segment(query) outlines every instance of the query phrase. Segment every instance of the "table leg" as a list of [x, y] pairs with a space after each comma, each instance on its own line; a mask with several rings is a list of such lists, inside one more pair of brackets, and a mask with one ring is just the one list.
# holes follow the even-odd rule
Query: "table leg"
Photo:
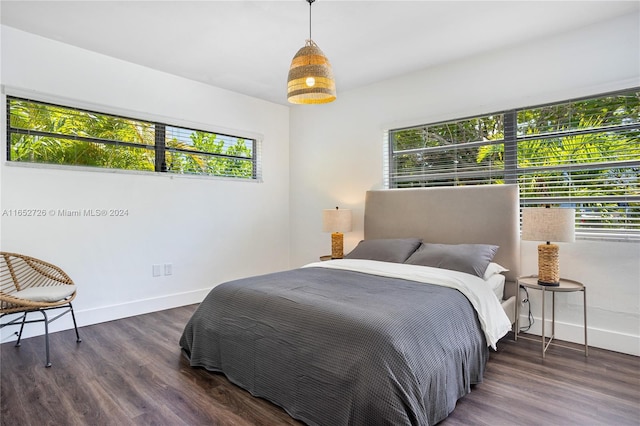
[[514, 328], [515, 326], [514, 335], [514, 340], [518, 341], [517, 340], [519, 331], [519, 317], [520, 295], [520, 286], [517, 282], [516, 300], [515, 311]]
[[555, 336], [555, 297], [556, 291], [552, 292], [552, 330], [551, 334], [550, 339], [553, 339]]
[[542, 345], [542, 356], [543, 360], [545, 357], [545, 295], [546, 297], [545, 291], [543, 286], [542, 293], [542, 312], [541, 314], [542, 318], [541, 331], [542, 339], [541, 337]]
[[583, 288], [583, 299], [584, 321], [584, 335], [585, 353], [585, 357], [588, 357], [588, 353], [587, 332], [587, 307], [586, 292], [586, 288]]

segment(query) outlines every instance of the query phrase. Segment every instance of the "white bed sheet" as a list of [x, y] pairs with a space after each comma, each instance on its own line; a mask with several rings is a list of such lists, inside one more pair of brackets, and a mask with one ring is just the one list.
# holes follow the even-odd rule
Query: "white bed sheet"
[[504, 293], [504, 289], [506, 277], [501, 274], [495, 274], [485, 281], [492, 290], [495, 295], [500, 303], [503, 299]]
[[424, 266], [356, 259], [340, 259], [308, 264], [302, 267], [320, 267], [347, 270], [394, 278], [399, 278], [418, 282], [443, 286], [456, 289], [466, 296], [476, 311], [488, 345], [495, 350], [499, 339], [505, 335], [511, 328], [511, 324], [499, 301], [490, 287], [482, 278], [461, 272]]

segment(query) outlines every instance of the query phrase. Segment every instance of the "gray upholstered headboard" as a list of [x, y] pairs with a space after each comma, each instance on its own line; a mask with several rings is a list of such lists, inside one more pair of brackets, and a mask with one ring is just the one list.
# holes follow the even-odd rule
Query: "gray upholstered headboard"
[[364, 239], [420, 237], [426, 242], [451, 244], [472, 243], [494, 244], [500, 247], [494, 259], [498, 263], [511, 270], [505, 274], [508, 281], [515, 281], [520, 272], [519, 199], [518, 185], [487, 185], [481, 186], [379, 190], [368, 191], [366, 195], [364, 226]]

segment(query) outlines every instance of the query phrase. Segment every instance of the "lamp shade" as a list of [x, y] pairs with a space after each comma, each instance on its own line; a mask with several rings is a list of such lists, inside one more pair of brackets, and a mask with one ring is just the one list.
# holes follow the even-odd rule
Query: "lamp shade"
[[554, 242], [575, 242], [575, 210], [568, 208], [523, 208], [522, 217], [522, 240]]
[[351, 210], [347, 209], [338, 209], [337, 207], [334, 209], [329, 209], [323, 210], [323, 232], [350, 232], [352, 229], [352, 217]]
[[328, 59], [320, 49], [310, 38], [301, 49], [297, 52], [292, 60], [288, 75], [287, 94], [289, 103], [300, 104], [319, 104], [333, 102], [336, 98], [336, 91], [335, 82], [331, 65]]

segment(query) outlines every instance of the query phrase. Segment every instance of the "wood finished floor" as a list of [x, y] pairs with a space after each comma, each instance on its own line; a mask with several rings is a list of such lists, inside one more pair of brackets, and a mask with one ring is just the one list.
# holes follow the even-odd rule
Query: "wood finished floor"
[[[0, 345], [0, 425], [300, 425], [278, 407], [251, 395], [230, 383], [221, 375], [190, 367], [179, 351], [178, 342], [183, 327], [196, 307], [193, 305], [81, 328], [82, 343], [76, 344], [73, 330], [51, 334], [51, 368], [44, 368], [44, 337], [27, 338], [18, 349], [11, 342]], [[491, 354], [484, 381], [458, 402], [456, 409], [441, 425], [640, 425], [640, 358], [593, 348], [586, 359], [581, 351], [551, 346], [544, 361], [540, 358], [538, 342], [519, 339], [516, 343], [509, 336], [500, 342], [498, 351]]]

